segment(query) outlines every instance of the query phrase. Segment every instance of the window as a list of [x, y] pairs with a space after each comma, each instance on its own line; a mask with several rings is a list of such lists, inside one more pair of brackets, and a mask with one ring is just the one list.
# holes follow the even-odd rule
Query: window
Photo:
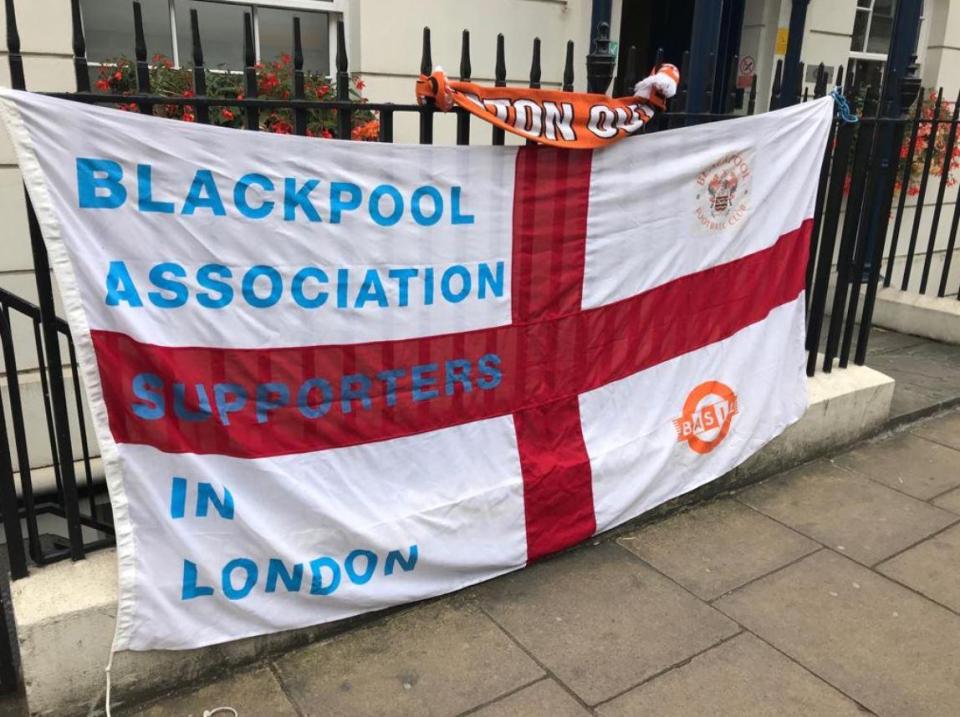
[[[896, 7], [896, 0], [858, 0], [851, 42], [850, 65], [856, 76], [865, 77], [872, 84], [879, 81], [882, 75], [892, 34], [893, 20]], [[919, 65], [924, 47], [923, 34], [926, 29], [924, 21], [924, 9], [921, 9], [920, 36], [917, 48]]]
[[[150, 58], [159, 53], [171, 58], [176, 66], [190, 66], [192, 54], [190, 10], [197, 9], [205, 65], [211, 68], [238, 70], [243, 68], [243, 14], [252, 14], [257, 61], [269, 62], [292, 50], [293, 17], [300, 17], [305, 69], [329, 75], [331, 64], [331, 13], [341, 13], [342, 0], [266, 0], [254, 3], [242, 0], [141, 0], [145, 38]], [[133, 58], [135, 53], [132, 0], [80, 0], [89, 63], [94, 65], [120, 57]]]
[[881, 55], [885, 56], [889, 47], [895, 6], [895, 0], [859, 0], [857, 8], [851, 44], [851, 50], [855, 52]]

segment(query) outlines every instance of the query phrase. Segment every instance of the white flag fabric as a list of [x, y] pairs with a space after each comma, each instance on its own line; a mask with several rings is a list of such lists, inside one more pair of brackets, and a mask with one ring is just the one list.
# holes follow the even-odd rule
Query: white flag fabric
[[61, 290], [101, 448], [116, 526], [119, 572], [116, 649], [190, 648], [324, 622], [449, 592], [525, 566], [718, 477], [743, 461], [804, 414], [804, 282], [817, 183], [834, 102], [828, 98], [761, 115], [637, 137], [594, 152], [532, 147], [432, 147], [331, 141], [198, 126], [2, 89], [0, 103]]

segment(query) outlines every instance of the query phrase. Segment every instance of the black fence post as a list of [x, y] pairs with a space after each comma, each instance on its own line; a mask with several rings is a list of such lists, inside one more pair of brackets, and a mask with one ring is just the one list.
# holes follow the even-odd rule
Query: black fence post
[[[15, 580], [28, 576], [28, 571], [25, 553], [23, 549], [23, 536], [21, 528], [13, 469], [2, 396], [0, 396], [0, 511], [2, 515], [11, 579]], [[0, 609], [0, 621], [5, 622], [5, 616]], [[0, 643], [1, 651], [5, 643]], [[0, 665], [5, 661], [0, 658]]]
[[[305, 79], [303, 67], [304, 63], [301, 32], [300, 17], [293, 17], [293, 61], [294, 65], [293, 80], [293, 95], [296, 100], [305, 100]], [[306, 134], [308, 122], [307, 110], [301, 107], [296, 107], [293, 112], [294, 124], [294, 130], [296, 134], [302, 136]]]
[[[506, 87], [506, 75], [504, 37], [503, 33], [498, 33], [496, 44], [496, 59], [494, 75], [494, 85], [497, 87]], [[492, 129], [492, 145], [504, 145], [505, 139], [505, 130], [495, 126]]]
[[77, 92], [88, 92], [91, 90], [89, 72], [86, 57], [86, 50], [80, 10], [79, 0], [71, 0], [72, 39], [74, 59], [73, 58]]
[[714, 75], [714, 65], [713, 61], [718, 49], [723, 3], [712, 0], [696, 0], [692, 24], [689, 67], [686, 72], [687, 98], [685, 109], [686, 113], [701, 113], [709, 110], [709, 105], [705, 102], [708, 79]]
[[[151, 91], [151, 86], [144, 29], [143, 27], [141, 3], [136, 0], [133, 4], [134, 20], [137, 90], [139, 95], [148, 95]], [[153, 114], [153, 103], [148, 101], [138, 101], [139, 111], [144, 114]]]
[[199, 23], [197, 10], [193, 7], [190, 11], [191, 34], [192, 46], [194, 94], [201, 100], [196, 107], [196, 114], [198, 122], [205, 124], [209, 124], [209, 105], [203, 101], [206, 97], [207, 90], [204, 60], [199, 27]]
[[[428, 98], [420, 109], [419, 121], [419, 144], [433, 144], [434, 110], [435, 102]], [[424, 27], [422, 38], [422, 53], [420, 69], [421, 75], [428, 76], [432, 73], [433, 68], [430, 27]]]
[[[471, 81], [472, 71], [470, 52], [470, 35], [468, 30], [464, 29], [462, 33], [460, 66], [459, 67], [460, 80], [466, 82]], [[462, 108], [457, 107], [457, 145], [468, 145], [470, 136], [470, 113]]]
[[[258, 86], [255, 48], [251, 14], [244, 12], [243, 35], [244, 73], [244, 98], [249, 99], [257, 98], [258, 93]], [[245, 129], [253, 131], [259, 131], [259, 111], [257, 107], [249, 105], [245, 107]]]
[[616, 59], [611, 47], [611, 41], [609, 35], [610, 28], [608, 23], [602, 22], [598, 25], [592, 51], [586, 56], [587, 74], [587, 90], [592, 93], [605, 94], [613, 78]]
[[574, 70], [574, 41], [568, 41], [566, 45], [566, 51], [562, 82], [562, 91], [573, 91], [575, 75]]
[[[70, 548], [70, 555], [73, 560], [84, 559], [84, 549], [79, 510], [79, 501], [73, 459], [73, 452], [63, 374], [63, 366], [56, 323], [55, 305], [52, 286], [51, 269], [39, 224], [29, 197], [24, 190], [38, 299], [42, 334], [47, 354], [49, 373], [50, 400], [55, 418], [53, 423], [56, 439], [54, 459], [59, 465], [62, 482], [61, 487]], [[6, 0], [5, 4], [7, 27], [8, 56], [12, 88], [20, 90], [26, 90], [15, 10], [13, 0]]]
[[[947, 186], [950, 176], [950, 169], [953, 162], [953, 153], [956, 142], [958, 125], [960, 118], [960, 95], [958, 95], [957, 100], [954, 104], [954, 108], [947, 139], [936, 202], [928, 240], [920, 287], [920, 293], [925, 295], [927, 287], [938, 230]], [[931, 144], [936, 144], [936, 133], [931, 132]]]
[[[878, 148], [881, 154], [873, 199], [874, 209], [866, 235], [868, 255], [872, 257], [868, 273], [868, 282], [854, 362], [861, 366], [865, 361], [879, 278], [880, 264], [886, 236], [895, 175], [902, 141], [903, 123], [885, 123], [879, 130]], [[896, 7], [883, 87], [882, 95], [886, 118], [898, 120], [913, 101], [912, 92], [920, 85], [915, 76], [915, 62], [923, 0], [900, 0]]]
[[796, 104], [803, 79], [803, 72], [801, 68], [800, 59], [808, 5], [810, 0], [792, 0], [792, 4], [788, 30], [788, 41], [784, 63], [783, 84], [787, 91], [783, 93], [777, 106], [769, 109], [774, 109]]
[[[349, 62], [345, 37], [345, 26], [342, 20], [337, 21], [337, 49], [336, 53], [337, 81], [336, 93], [338, 102], [350, 102], [350, 87]], [[337, 109], [338, 138], [351, 140], [352, 132], [352, 114], [349, 107]]]

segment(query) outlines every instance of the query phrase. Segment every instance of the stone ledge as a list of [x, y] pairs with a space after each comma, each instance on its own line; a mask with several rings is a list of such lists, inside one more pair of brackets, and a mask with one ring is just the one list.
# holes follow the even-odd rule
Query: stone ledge
[[[12, 584], [13, 601], [24, 681], [31, 715], [53, 715], [81, 713], [102, 705], [105, 666], [113, 635], [117, 594], [115, 550], [96, 552], [80, 563], [63, 562], [32, 571], [31, 576]], [[702, 488], [675, 499], [608, 533], [612, 535], [688, 505], [748, 484], [880, 431], [887, 422], [895, 380], [869, 368], [854, 366], [808, 379], [809, 408], [804, 417], [737, 469]], [[259, 658], [292, 649], [381, 617], [383, 612], [305, 629], [296, 630], [188, 651], [127, 652], [116, 655], [112, 671], [115, 707], [253, 662]]]
[[878, 326], [899, 332], [928, 338], [949, 343], [960, 344], [960, 302], [953, 297], [942, 298], [926, 296], [891, 288], [886, 288], [878, 291], [874, 312], [873, 323]]

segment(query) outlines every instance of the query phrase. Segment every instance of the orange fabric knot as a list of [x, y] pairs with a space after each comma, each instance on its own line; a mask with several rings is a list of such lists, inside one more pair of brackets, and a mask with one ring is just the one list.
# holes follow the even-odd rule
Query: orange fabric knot
[[445, 112], [454, 108], [453, 94], [443, 69], [437, 68], [430, 76], [421, 75], [416, 83], [416, 95], [417, 103], [422, 106], [429, 100], [433, 100], [437, 108]]

